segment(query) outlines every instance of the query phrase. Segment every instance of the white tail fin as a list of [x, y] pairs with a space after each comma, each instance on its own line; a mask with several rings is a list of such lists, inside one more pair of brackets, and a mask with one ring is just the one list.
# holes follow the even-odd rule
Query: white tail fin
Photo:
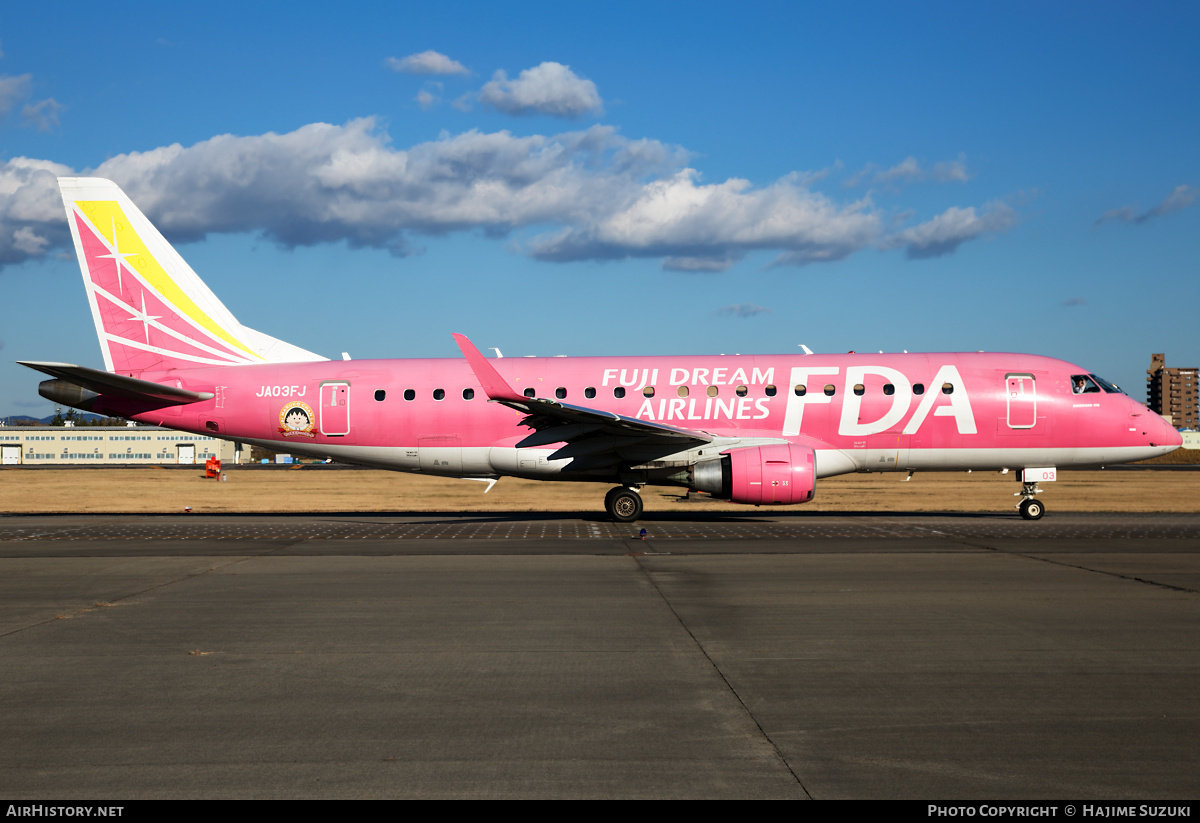
[[115, 183], [99, 178], [59, 178], [59, 183], [107, 370], [130, 375], [144, 371], [217, 365], [312, 361], [328, 359], [242, 326], [167, 241]]

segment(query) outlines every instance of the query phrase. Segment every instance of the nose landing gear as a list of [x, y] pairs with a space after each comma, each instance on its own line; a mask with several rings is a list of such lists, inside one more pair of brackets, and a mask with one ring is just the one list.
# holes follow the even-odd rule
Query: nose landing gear
[[636, 521], [643, 512], [643, 504], [636, 487], [621, 486], [611, 489], [605, 496], [605, 507], [608, 514], [614, 521], [624, 523]]
[[1034, 481], [1024, 481], [1022, 485], [1022, 491], [1013, 494], [1022, 498], [1016, 507], [1025, 520], [1036, 520], [1041, 518], [1045, 512], [1045, 508], [1043, 504], [1035, 499], [1034, 495], [1043, 492]]

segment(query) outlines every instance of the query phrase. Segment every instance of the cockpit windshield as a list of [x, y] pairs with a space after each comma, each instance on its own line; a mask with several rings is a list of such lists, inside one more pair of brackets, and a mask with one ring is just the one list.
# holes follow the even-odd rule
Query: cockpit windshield
[[1106, 393], [1126, 394], [1117, 385], [1105, 380], [1094, 374], [1089, 376], [1098, 383], [1103, 388]]
[[1125, 394], [1118, 386], [1103, 379], [1094, 374], [1087, 375], [1071, 375], [1071, 385], [1073, 394], [1101, 393], [1120, 394]]

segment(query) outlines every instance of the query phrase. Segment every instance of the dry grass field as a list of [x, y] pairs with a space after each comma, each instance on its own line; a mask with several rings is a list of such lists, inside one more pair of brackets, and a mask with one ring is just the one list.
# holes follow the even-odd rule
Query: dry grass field
[[[503, 478], [485, 495], [483, 483], [377, 471], [310, 467], [280, 469], [249, 466], [229, 469], [225, 483], [204, 478], [203, 467], [182, 469], [146, 468], [116, 469], [23, 469], [10, 466], [0, 470], [0, 513], [179, 513], [189, 506], [197, 513], [244, 512], [402, 512], [555, 511], [599, 513], [607, 486], [599, 484], [546, 483]], [[1009, 511], [1016, 501], [1012, 493], [1020, 489], [1015, 474], [977, 473], [919, 473], [906, 483], [903, 474], [848, 475], [819, 481], [814, 502], [798, 507], [761, 507], [765, 511]], [[1200, 472], [1129, 470], [1062, 472], [1058, 482], [1045, 484], [1042, 498], [1049, 511], [1110, 512], [1200, 512]], [[679, 501], [683, 490], [647, 488], [643, 493], [648, 513], [672, 510], [694, 512], [729, 510], [751, 512], [753, 508], [711, 500]]]

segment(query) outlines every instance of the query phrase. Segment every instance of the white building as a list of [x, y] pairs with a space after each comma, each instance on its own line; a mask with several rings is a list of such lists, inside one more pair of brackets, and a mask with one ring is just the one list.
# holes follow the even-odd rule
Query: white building
[[163, 428], [142, 426], [0, 426], [0, 464], [37, 466], [50, 465], [72, 465], [203, 464], [210, 456], [232, 464], [249, 459], [249, 446], [207, 436]]

